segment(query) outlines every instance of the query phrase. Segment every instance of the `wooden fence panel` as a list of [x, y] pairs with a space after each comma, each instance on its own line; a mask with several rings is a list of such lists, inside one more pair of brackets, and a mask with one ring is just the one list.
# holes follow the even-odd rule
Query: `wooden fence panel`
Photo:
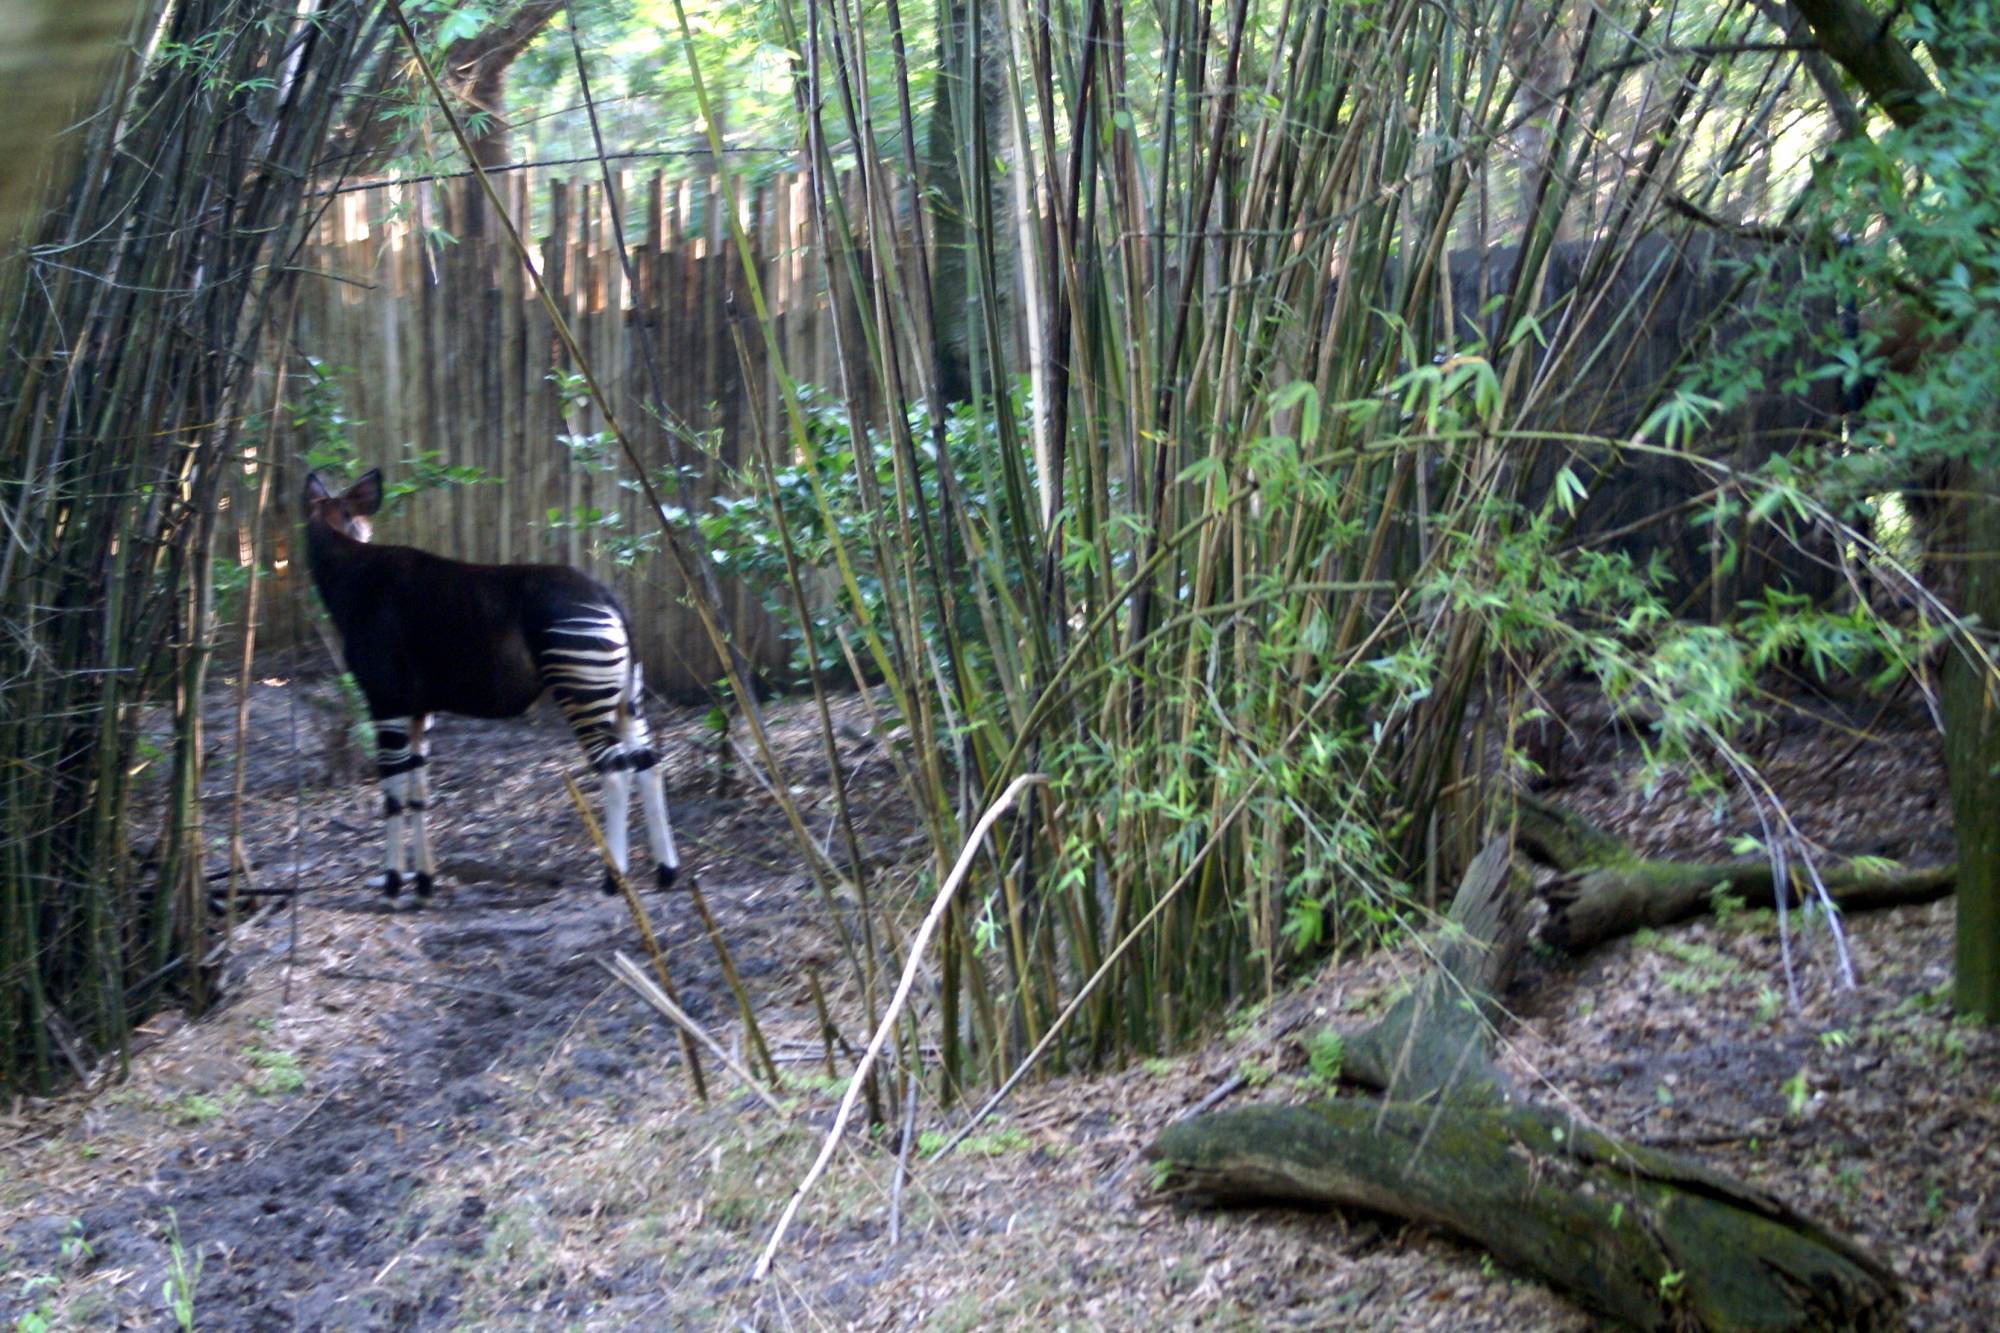
[[[494, 481], [431, 488], [397, 502], [380, 535], [473, 561], [563, 560], [588, 569], [625, 599], [650, 684], [675, 692], [697, 691], [718, 674], [716, 657], [664, 551], [618, 560], [614, 551], [658, 530], [642, 499], [620, 483], [631, 471], [613, 445], [588, 446], [608, 429], [600, 410], [562, 395], [555, 377], [577, 370], [475, 182], [370, 187], [337, 196], [310, 238], [299, 266], [313, 274], [299, 293], [289, 348], [313, 357], [332, 376], [359, 459], [407, 481], [412, 451], [434, 451], [444, 465], [474, 467]], [[596, 176], [562, 179], [518, 171], [502, 184], [501, 198], [649, 475], [669, 481], [662, 498], [678, 505], [669, 463], [678, 455], [701, 465], [691, 490], [699, 505], [730, 488], [734, 472], [754, 466], [760, 429], [787, 452], [782, 382], [762, 336], [730, 232], [721, 178], [680, 181], [622, 173], [611, 199]], [[837, 366], [831, 306], [809, 249], [814, 231], [806, 180], [785, 174], [738, 195], [757, 280], [776, 322], [775, 341], [793, 380], [830, 382]], [[295, 521], [309, 435], [282, 418], [271, 551], [283, 564], [260, 631], [267, 646], [311, 634], [298, 614]], [[758, 666], [781, 666], [788, 650], [754, 590], [725, 586], [726, 606], [744, 652]], [[610, 209], [623, 205], [632, 278], [625, 275]], [[666, 421], [657, 418], [645, 339], [656, 356]]]

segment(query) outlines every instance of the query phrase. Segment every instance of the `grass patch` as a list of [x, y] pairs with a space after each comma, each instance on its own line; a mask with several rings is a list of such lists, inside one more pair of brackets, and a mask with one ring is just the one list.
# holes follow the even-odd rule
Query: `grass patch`
[[956, 1151], [970, 1156], [999, 1157], [1026, 1150], [1031, 1145], [1028, 1136], [1018, 1128], [1006, 1126], [987, 1134], [972, 1135], [963, 1140]]
[[1703, 995], [1714, 991], [1741, 975], [1741, 964], [1731, 954], [1691, 939], [1664, 936], [1652, 929], [1643, 929], [1633, 934], [1634, 947], [1651, 950], [1685, 965], [1664, 972], [1660, 978], [1667, 987], [1693, 995]]
[[253, 1092], [261, 1096], [281, 1095], [301, 1090], [305, 1085], [305, 1077], [293, 1053], [256, 1046], [251, 1046], [244, 1051], [244, 1058], [252, 1066], [253, 1072], [246, 1082]]
[[158, 1108], [173, 1124], [181, 1126], [198, 1126], [211, 1123], [225, 1116], [229, 1108], [226, 1099], [204, 1093], [186, 1092], [158, 1104]]

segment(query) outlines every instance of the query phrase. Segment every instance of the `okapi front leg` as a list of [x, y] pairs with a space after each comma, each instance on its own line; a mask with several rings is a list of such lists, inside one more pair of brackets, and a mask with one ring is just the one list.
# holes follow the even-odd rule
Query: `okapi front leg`
[[392, 900], [399, 895], [403, 880], [403, 833], [413, 772], [422, 764], [410, 745], [411, 717], [376, 719], [376, 736], [378, 748], [378, 775], [383, 797], [385, 856], [384, 892]]
[[430, 899], [434, 888], [435, 868], [427, 824], [427, 810], [429, 798], [427, 742], [424, 734], [427, 717], [419, 714], [412, 719], [410, 746], [414, 766], [409, 773], [408, 793], [405, 800], [406, 820], [411, 841], [415, 876], [415, 894], [420, 901]]

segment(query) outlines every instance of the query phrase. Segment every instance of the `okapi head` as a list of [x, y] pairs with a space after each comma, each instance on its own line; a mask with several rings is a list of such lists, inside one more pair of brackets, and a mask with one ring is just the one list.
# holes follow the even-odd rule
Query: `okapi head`
[[316, 471], [308, 473], [305, 491], [306, 518], [308, 523], [322, 522], [335, 531], [363, 543], [370, 541], [372, 536], [371, 518], [378, 510], [383, 498], [383, 481], [380, 468], [368, 470], [345, 491], [337, 495], [331, 492]]

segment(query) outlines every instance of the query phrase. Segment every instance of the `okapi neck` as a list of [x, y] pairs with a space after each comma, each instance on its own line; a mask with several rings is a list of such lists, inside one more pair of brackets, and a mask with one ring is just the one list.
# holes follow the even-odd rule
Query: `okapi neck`
[[370, 552], [365, 544], [319, 521], [310, 521], [306, 526], [308, 566], [314, 582], [337, 622], [350, 603], [349, 579], [367, 562]]

